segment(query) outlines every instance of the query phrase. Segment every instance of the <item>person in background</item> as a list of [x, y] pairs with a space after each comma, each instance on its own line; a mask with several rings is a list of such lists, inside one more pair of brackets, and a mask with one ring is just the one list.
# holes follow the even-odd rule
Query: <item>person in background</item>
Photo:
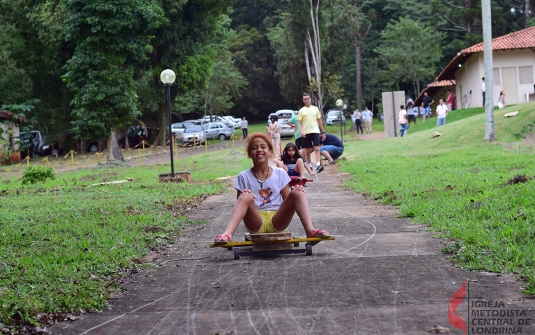
[[362, 135], [363, 133], [362, 122], [363, 118], [363, 114], [357, 109], [356, 109], [353, 116], [355, 124], [355, 128], [357, 132], [357, 135], [359, 132], [359, 128]]
[[427, 90], [425, 93], [424, 91], [424, 96], [422, 100], [422, 104], [423, 112], [422, 114], [423, 118], [423, 122], [425, 121], [426, 117], [429, 118], [431, 117], [431, 106], [434, 102], [434, 99], [428, 95]]
[[329, 164], [334, 164], [337, 160], [344, 152], [344, 146], [340, 139], [334, 135], [330, 134], [326, 134], [325, 138], [322, 142], [322, 146], [320, 148], [320, 154], [327, 159]]
[[373, 113], [369, 110], [367, 105], [362, 113], [365, 123], [366, 133], [372, 133], [372, 125]]
[[278, 121], [278, 115], [274, 115], [270, 117], [271, 122], [272, 123], [267, 126], [272, 141], [273, 149], [274, 147], [275, 156], [279, 156], [281, 153], [281, 146], [280, 127]]
[[398, 121], [400, 125], [400, 131], [399, 129], [400, 137], [403, 137], [405, 132], [408, 128], [407, 115], [407, 111], [405, 110], [405, 106], [401, 105], [400, 108], [400, 110], [398, 114]]
[[244, 116], [241, 122], [241, 126], [243, 139], [247, 139], [246, 138], [248, 134], [248, 122], [245, 117]]
[[448, 113], [448, 109], [447, 105], [444, 104], [444, 100], [440, 98], [439, 103], [439, 104], [436, 109], [437, 117], [437, 127], [441, 126], [446, 124], [446, 117]]
[[287, 123], [294, 131], [294, 141], [297, 148], [301, 154], [302, 155], [304, 154], [301, 152], [302, 146], [302, 140], [298, 125], [297, 115], [295, 115], [288, 120]]
[[500, 95], [498, 102], [498, 107], [501, 109], [505, 107], [506, 107], [505, 98], [505, 94], [503, 90], [502, 92], [501, 90]]
[[285, 147], [281, 156], [274, 159], [274, 162], [278, 168], [280, 168], [286, 171], [290, 177], [295, 176], [301, 179], [305, 179], [305, 171], [306, 171], [313, 176], [317, 176], [309, 167], [304, 159], [299, 152], [297, 146], [293, 143], [288, 143]]
[[483, 108], [485, 105], [485, 92], [486, 88], [485, 81], [485, 77], [482, 77], [482, 85], [481, 83], [482, 90], [482, 94]]
[[453, 110], [454, 103], [455, 105], [455, 100], [453, 95], [451, 91], [452, 90], [447, 90], [447, 95], [446, 104], [449, 112]]
[[406, 117], [407, 123], [407, 129], [408, 127], [409, 129], [411, 120], [414, 122], [414, 125], [418, 125], [417, 124], [416, 120], [418, 112], [416, 108], [414, 107], [414, 103], [412, 99], [410, 98], [409, 98], [405, 107], [406, 111], [407, 119]]
[[[297, 119], [298, 121], [298, 126], [302, 139], [302, 147], [306, 154], [305, 156], [309, 163], [311, 160], [311, 150], [314, 150], [316, 161], [316, 174], [321, 172], [325, 169], [321, 164], [321, 158], [319, 149], [320, 141], [325, 139], [325, 133], [321, 115], [321, 113], [316, 106], [311, 105], [311, 97], [308, 93], [304, 93], [303, 96], [304, 107], [299, 110]], [[319, 135], [321, 130], [321, 136]]]

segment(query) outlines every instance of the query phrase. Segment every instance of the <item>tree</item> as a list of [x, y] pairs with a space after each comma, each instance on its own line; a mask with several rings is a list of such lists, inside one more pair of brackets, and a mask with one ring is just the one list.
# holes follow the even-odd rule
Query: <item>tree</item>
[[221, 20], [228, 19], [221, 15], [228, 12], [233, 0], [199, 0], [193, 1], [173, 0], [160, 2], [161, 8], [165, 16], [165, 23], [159, 26], [152, 41], [152, 51], [149, 59], [145, 64], [145, 73], [140, 84], [144, 97], [141, 107], [148, 115], [156, 117], [160, 133], [155, 143], [166, 143], [168, 138], [167, 115], [167, 108], [163, 86], [160, 82], [159, 76], [162, 70], [167, 68], [173, 69], [177, 76], [175, 83], [171, 88], [172, 100], [188, 91], [207, 87], [211, 69], [217, 54], [213, 47]]
[[231, 45], [235, 45], [239, 35], [234, 30], [229, 28], [230, 24], [229, 16], [222, 15], [216, 33], [216, 39], [212, 45], [212, 49], [216, 52], [215, 60], [210, 70], [210, 74], [206, 88], [197, 89], [188, 91], [183, 97], [177, 97], [177, 102], [181, 105], [183, 104], [193, 106], [203, 106], [204, 115], [214, 116], [225, 113], [235, 105], [233, 99], [239, 98], [242, 90], [247, 85], [247, 81], [235, 65], [230, 50]]
[[363, 14], [359, 6], [359, 1], [355, 0], [351, 3], [346, 0], [337, 0], [337, 5], [334, 10], [338, 15], [337, 18], [337, 25], [342, 28], [342, 32], [341, 37], [350, 39], [354, 43], [355, 51], [355, 90], [358, 110], [362, 110], [362, 91], [361, 68], [361, 46], [362, 40], [366, 38], [371, 28], [371, 21], [375, 19], [376, 15], [374, 10], [370, 9], [367, 16]]
[[420, 95], [420, 84], [431, 79], [436, 75], [437, 65], [442, 57], [441, 45], [442, 45], [443, 34], [434, 30], [433, 28], [424, 26], [421, 22], [401, 17], [397, 22], [393, 21], [387, 25], [386, 29], [381, 32], [382, 43], [375, 51], [380, 57], [384, 63], [388, 65], [389, 74], [393, 80], [397, 80], [401, 79], [413, 84], [416, 95]]
[[114, 159], [123, 160], [115, 138], [115, 129], [131, 120], [139, 114], [137, 107], [137, 98], [136, 65], [145, 60], [151, 49], [150, 43], [153, 31], [164, 22], [162, 10], [155, 1], [137, 0], [70, 0], [68, 4], [69, 14], [67, 22], [69, 39], [76, 42], [76, 50], [66, 66], [67, 72], [64, 77], [68, 87], [74, 94], [73, 111], [75, 131], [83, 137], [103, 137], [109, 134], [109, 150], [108, 161]]

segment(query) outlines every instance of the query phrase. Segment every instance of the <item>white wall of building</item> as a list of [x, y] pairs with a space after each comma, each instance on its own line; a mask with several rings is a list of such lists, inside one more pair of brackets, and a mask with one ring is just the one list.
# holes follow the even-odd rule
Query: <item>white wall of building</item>
[[[524, 103], [526, 93], [534, 93], [535, 63], [535, 52], [529, 49], [524, 50], [513, 50], [497, 51], [493, 52], [493, 72], [497, 75], [493, 83], [493, 105], [497, 106], [500, 93], [503, 90], [506, 96], [505, 100], [507, 104], [513, 104]], [[469, 107], [479, 107], [483, 106], [481, 86], [481, 78], [484, 77], [484, 64], [483, 53], [479, 53], [471, 56], [455, 73], [456, 85], [456, 94], [459, 108], [461, 107], [462, 97], [472, 90]], [[508, 72], [511, 73], [513, 67], [517, 77], [510, 79], [517, 83], [515, 87], [507, 86], [504, 74]], [[491, 78], [486, 78], [487, 84]]]

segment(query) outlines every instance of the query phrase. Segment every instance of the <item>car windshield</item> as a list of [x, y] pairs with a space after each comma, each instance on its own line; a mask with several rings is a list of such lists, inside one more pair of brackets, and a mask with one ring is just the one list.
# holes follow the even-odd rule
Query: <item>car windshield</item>
[[185, 131], [186, 133], [201, 132], [203, 131], [203, 128], [200, 126], [188, 126]]

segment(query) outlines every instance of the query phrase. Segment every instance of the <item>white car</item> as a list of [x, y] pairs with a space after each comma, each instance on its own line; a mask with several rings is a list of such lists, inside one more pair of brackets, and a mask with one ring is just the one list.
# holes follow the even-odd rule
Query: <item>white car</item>
[[343, 124], [344, 123], [346, 122], [346, 118], [345, 117], [341, 111], [333, 109], [330, 110], [329, 109], [327, 115], [326, 120], [326, 124], [328, 125], [339, 124], [341, 120]]
[[232, 124], [234, 128], [239, 128], [241, 125], [241, 120], [233, 117], [231, 116], [222, 116], [221, 118], [225, 121], [227, 121]]

